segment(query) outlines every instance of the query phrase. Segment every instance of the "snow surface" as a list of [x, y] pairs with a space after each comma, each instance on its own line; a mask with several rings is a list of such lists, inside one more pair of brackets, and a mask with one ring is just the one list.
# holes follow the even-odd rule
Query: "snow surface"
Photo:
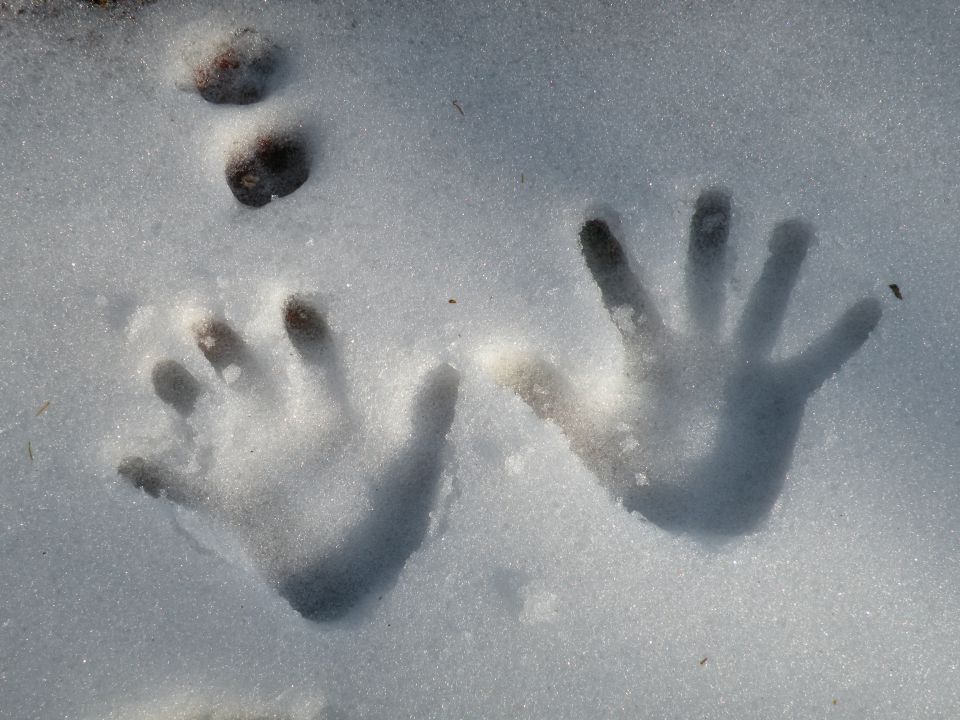
[[[0, 717], [27, 718], [955, 718], [960, 713], [960, 15], [952, 2], [0, 2]], [[816, 229], [773, 359], [795, 357], [855, 302], [873, 297], [883, 311], [878, 328], [803, 406], [799, 434], [788, 445], [782, 492], [751, 528], [716, 539], [626, 512], [561, 417], [544, 421], [510, 389], [510, 370], [549, 361], [604, 418], [626, 405], [654, 429], [683, 415], [685, 431], [639, 437], [642, 450], [669, 467], [708, 454], [724, 410], [706, 391], [722, 388], [730, 356], [709, 343], [679, 343], [673, 366], [686, 381], [656, 400], [621, 381], [631, 361], [577, 244], [582, 222], [603, 209], [667, 325], [685, 338], [694, 327], [685, 312], [686, 237], [697, 196], [720, 185], [731, 193], [730, 282], [722, 337], [732, 332], [767, 258], [776, 223], [803, 217]], [[318, 548], [348, 547], [352, 532], [378, 514], [376, 486], [408, 451], [412, 468], [436, 463], [428, 522], [395, 549], [396, 570], [336, 620], [300, 616], [277, 590]], [[303, 187], [251, 209], [237, 202], [224, 179], [224, 161], [237, 146], [272, 128], [295, 129], [311, 145], [311, 173]], [[190, 60], [247, 25], [277, 43], [279, 61], [258, 103], [212, 104], [190, 89]], [[123, 457], [147, 455], [222, 494], [193, 508], [138, 490], [116, 472]], [[292, 292], [309, 293], [328, 321], [335, 362], [311, 366], [285, 338], [279, 307]], [[191, 325], [212, 313], [232, 323], [257, 364], [225, 368], [223, 382], [195, 348]], [[181, 361], [205, 389], [188, 418], [157, 399], [150, 375], [157, 359]], [[454, 416], [443, 445], [445, 392], [429, 395], [434, 369], [449, 363], [460, 373]], [[244, 387], [254, 366], [263, 382]]]

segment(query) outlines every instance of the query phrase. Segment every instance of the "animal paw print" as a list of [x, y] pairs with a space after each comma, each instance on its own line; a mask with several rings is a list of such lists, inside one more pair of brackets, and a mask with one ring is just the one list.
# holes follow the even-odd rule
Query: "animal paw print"
[[198, 93], [209, 102], [219, 104], [247, 104], [257, 102], [263, 96], [270, 76], [276, 68], [277, 47], [253, 28], [242, 28], [233, 31], [227, 36], [214, 43], [195, 61], [193, 69], [193, 81]]
[[309, 155], [305, 140], [295, 132], [275, 130], [258, 136], [240, 145], [228, 159], [225, 173], [229, 188], [239, 202], [250, 207], [261, 207], [271, 202], [272, 198], [289, 195], [299, 188], [309, 177]]
[[727, 243], [732, 208], [728, 192], [713, 188], [700, 194], [691, 220], [686, 263], [686, 299], [691, 331], [682, 334], [668, 330], [608, 222], [601, 218], [587, 219], [578, 234], [581, 253], [623, 342], [626, 361], [623, 401], [616, 411], [599, 413], [555, 367], [539, 357], [527, 355], [500, 358], [493, 370], [499, 383], [512, 389], [540, 418], [557, 423], [582, 461], [628, 510], [638, 512], [663, 528], [705, 535], [726, 536], [749, 533], [766, 518], [781, 490], [790, 464], [808, 398], [863, 345], [882, 313], [876, 299], [863, 299], [847, 309], [835, 325], [796, 356], [778, 361], [771, 357], [800, 267], [814, 241], [813, 227], [801, 220], [788, 220], [776, 226], [769, 243], [769, 256], [733, 332], [724, 339], [725, 287], [728, 274]]
[[[311, 154], [308, 142], [299, 129], [269, 126], [260, 128], [247, 137], [238, 138], [226, 160], [224, 174], [228, 187], [239, 202], [249, 207], [258, 208], [270, 203], [273, 198], [287, 196], [302, 186], [310, 176]], [[208, 102], [219, 104], [247, 105], [261, 100], [276, 69], [278, 50], [276, 45], [252, 28], [240, 28], [209, 44], [190, 63], [193, 88]]]
[[[190, 329], [197, 348], [210, 367], [214, 387], [197, 378], [180, 359], [164, 358], [153, 363], [151, 380], [156, 397], [172, 409], [176, 420], [170, 449], [158, 454], [127, 455], [118, 463], [117, 472], [127, 482], [151, 496], [201, 511], [232, 529], [244, 543], [264, 578], [304, 617], [317, 621], [340, 618], [373, 592], [383, 592], [394, 584], [409, 556], [420, 546], [428, 529], [441, 474], [446, 436], [453, 422], [460, 376], [450, 365], [439, 365], [426, 374], [413, 401], [408, 440], [385, 461], [366, 485], [370, 493], [363, 517], [345, 528], [341, 518], [324, 518], [315, 511], [328, 487], [322, 469], [339, 460], [364, 465], [362, 455], [379, 453], [361, 433], [342, 431], [351, 426], [351, 412], [345, 395], [333, 336], [321, 310], [304, 295], [290, 295], [275, 316], [288, 345], [286, 373], [269, 372], [269, 351], [256, 349], [221, 317], [201, 316]], [[333, 539], [317, 530], [333, 523], [341, 528]]]

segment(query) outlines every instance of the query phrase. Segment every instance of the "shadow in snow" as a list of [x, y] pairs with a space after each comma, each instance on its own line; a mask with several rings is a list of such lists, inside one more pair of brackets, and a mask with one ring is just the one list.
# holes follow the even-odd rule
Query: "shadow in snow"
[[371, 489], [372, 507], [366, 518], [353, 528], [335, 550], [320, 557], [307, 567], [282, 579], [278, 590], [302, 616], [312, 620], [329, 620], [342, 617], [364, 597], [392, 586], [410, 555], [419, 548], [427, 531], [439, 481], [446, 435], [453, 422], [459, 379], [458, 373], [448, 365], [442, 365], [429, 374], [418, 394], [413, 410], [412, 435], [405, 449], [384, 471], [382, 480]]
[[730, 376], [726, 384], [719, 426], [712, 450], [697, 464], [691, 477], [673, 487], [655, 483], [637, 488], [622, 499], [626, 508], [640, 513], [660, 526], [677, 531], [723, 535], [748, 534], [764, 520], [780, 494], [792, 460], [807, 400], [864, 342], [880, 318], [880, 302], [866, 298], [850, 308], [829, 333], [799, 357], [791, 361], [776, 363], [763, 359], [742, 366]]

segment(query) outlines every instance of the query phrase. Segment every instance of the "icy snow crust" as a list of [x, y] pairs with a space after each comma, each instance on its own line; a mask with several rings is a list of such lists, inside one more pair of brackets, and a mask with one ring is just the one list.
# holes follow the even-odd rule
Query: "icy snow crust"
[[[5, 470], [0, 488], [0, 718], [44, 718], [875, 717], [954, 717], [960, 709], [958, 582], [958, 316], [956, 55], [960, 22], [950, 3], [725, 3], [723, 8], [665, 3], [471, 3], [467, 5], [277, 2], [40, 3], [0, 2], [2, 179], [0, 432]], [[735, 345], [701, 341], [705, 317], [716, 337], [767, 346], [777, 368], [826, 343], [844, 363], [814, 362], [821, 384], [803, 400], [768, 502], [735, 528], [671, 521], [626, 502], [604, 473], [612, 459], [639, 452], [635, 484], [690, 476], [731, 420], [722, 390], [738, 357]], [[586, 220], [603, 219], [671, 339], [674, 391], [634, 370], [630, 303], [611, 304], [581, 239]], [[235, 149], [272, 132], [294, 133], [309, 149], [309, 175], [300, 187], [255, 209], [236, 200], [224, 172]], [[190, 87], [191, 63], [246, 26], [277, 48], [255, 103], [210, 103]], [[717, 187], [730, 194], [729, 236], [716, 294], [691, 291], [687, 239], [699, 197]], [[782, 292], [783, 322], [745, 324], [778, 231], [794, 218], [809, 242], [792, 291]], [[320, 557], [343, 557], [359, 592], [334, 619], [299, 608], [282, 584]], [[116, 473], [128, 456], [147, 457], [197, 484], [202, 503], [151, 496]], [[294, 292], [323, 315], [331, 341], [324, 362], [311, 363], [285, 330], [281, 309]], [[230, 323], [256, 363], [212, 366], [196, 346], [196, 324], [211, 316]], [[153, 388], [154, 365], [165, 358], [182, 363], [200, 387], [194, 404], [168, 405]], [[745, 448], [727, 444], [722, 466], [757, 467], [785, 418], [776, 405]], [[628, 407], [650, 430], [597, 450], [588, 420], [622, 418]], [[430, 479], [421, 503], [384, 502], [377, 492], [398, 478]], [[572, 416], [539, 401], [555, 376], [577, 391]]]

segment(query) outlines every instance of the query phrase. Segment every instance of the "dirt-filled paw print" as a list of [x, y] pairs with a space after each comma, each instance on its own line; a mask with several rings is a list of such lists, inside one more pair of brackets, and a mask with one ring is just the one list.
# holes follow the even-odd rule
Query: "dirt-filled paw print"
[[248, 141], [238, 144], [228, 158], [225, 170], [226, 181], [235, 198], [244, 205], [251, 207], [261, 207], [271, 202], [273, 197], [283, 197], [292, 193], [305, 183], [310, 173], [310, 154], [305, 139], [295, 131], [272, 130], [257, 134]]
[[[240, 539], [262, 576], [304, 617], [316, 621], [340, 618], [368, 597], [389, 589], [426, 536], [441, 477], [447, 435], [453, 422], [459, 383], [459, 373], [447, 363], [436, 366], [421, 379], [409, 412], [409, 431], [396, 447], [383, 448], [382, 428], [367, 433], [351, 408], [333, 334], [324, 313], [310, 295], [290, 294], [275, 309], [272, 347], [249, 341], [221, 316], [199, 314], [189, 325], [196, 355], [155, 359], [149, 374], [156, 398], [170, 408], [171, 432], [158, 451], [125, 454], [116, 466], [121, 479], [151, 496], [192, 508], [231, 529]], [[339, 462], [341, 468], [366, 468], [370, 479], [360, 483], [369, 496], [354, 517], [324, 517], [324, 495], [335, 492], [323, 471]]]
[[724, 338], [725, 290], [729, 269], [727, 245], [731, 215], [731, 197], [723, 189], [709, 189], [698, 198], [690, 227], [686, 266], [686, 299], [690, 332], [669, 331], [607, 220], [592, 216], [580, 227], [580, 253], [600, 291], [600, 296], [623, 341], [626, 363], [625, 400], [616, 412], [592, 412], [590, 402], [552, 364], [535, 355], [500, 356], [492, 368], [499, 383], [512, 389], [539, 417], [556, 423], [585, 464], [625, 507], [668, 529], [708, 535], [738, 535], [754, 530], [774, 506], [789, 468], [808, 398], [861, 347], [880, 319], [879, 302], [866, 298], [848, 308], [832, 328], [794, 357], [774, 361], [772, 354], [801, 265], [814, 243], [813, 228], [803, 220], [789, 220], [776, 225], [769, 244], [770, 254], [732, 334]]
[[197, 92], [208, 102], [219, 104], [249, 104], [259, 101], [264, 95], [268, 81], [276, 69], [278, 49], [272, 42], [252, 28], [244, 27], [235, 30], [206, 47], [192, 62], [192, 79]]

